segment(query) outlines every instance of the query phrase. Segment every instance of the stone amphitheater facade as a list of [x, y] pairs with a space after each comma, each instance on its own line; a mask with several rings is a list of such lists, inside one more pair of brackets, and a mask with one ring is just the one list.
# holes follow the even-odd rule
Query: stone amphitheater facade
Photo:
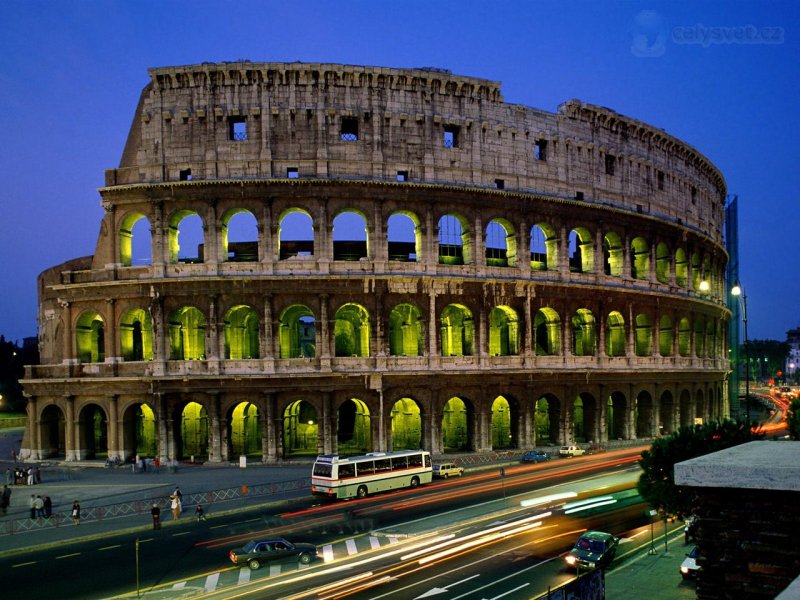
[[[692, 422], [726, 416], [728, 362], [724, 270], [728, 259], [722, 237], [726, 184], [719, 170], [696, 149], [658, 128], [577, 99], [566, 101], [554, 113], [503, 101], [499, 83], [431, 68], [405, 69], [328, 64], [236, 62], [150, 69], [118, 168], [108, 170], [100, 194], [104, 210], [94, 254], [50, 268], [38, 277], [40, 365], [28, 367], [24, 384], [29, 400], [23, 457], [76, 460], [143, 457], [229, 461], [244, 455], [270, 463], [308, 455], [424, 447], [435, 453], [522, 450], [537, 446], [651, 438]], [[191, 260], [181, 255], [183, 225], [199, 221], [202, 244]], [[235, 222], [252, 232], [251, 238], [231, 239]], [[147, 257], [141, 261], [134, 250], [144, 237]]]

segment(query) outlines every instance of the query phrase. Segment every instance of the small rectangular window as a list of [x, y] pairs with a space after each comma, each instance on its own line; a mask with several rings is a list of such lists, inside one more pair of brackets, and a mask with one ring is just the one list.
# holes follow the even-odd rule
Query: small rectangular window
[[500, 189], [500, 190], [504, 189], [504, 180], [502, 179], [495, 179], [495, 185], [496, 189]]
[[233, 141], [245, 141], [248, 139], [246, 121], [244, 117], [235, 116], [235, 117], [228, 117], [229, 131], [229, 139]]
[[664, 172], [659, 170], [658, 172], [657, 170], [657, 184], [658, 190], [664, 190], [664, 183], [665, 177]]
[[454, 125], [445, 125], [444, 129], [443, 144], [445, 148], [457, 148], [459, 145], [459, 127]]
[[192, 176], [191, 169], [185, 169], [179, 171], [179, 179], [182, 181], [187, 181], [192, 180]]
[[605, 174], [613, 176], [615, 173], [615, 169], [616, 159], [613, 155], [607, 154], [605, 156]]
[[692, 185], [691, 192], [691, 201], [693, 205], [696, 204], [697, 191], [695, 187], [693, 186]]
[[535, 160], [540, 161], [547, 161], [547, 140], [539, 139], [541, 140], [537, 140], [534, 146], [534, 156]]
[[292, 168], [294, 167], [290, 168], [287, 168], [287, 178], [291, 179], [295, 179], [299, 178], [299, 173], [298, 168]]
[[404, 182], [408, 180], [408, 171], [406, 170], [401, 170], [397, 171], [397, 181], [402, 182]]
[[358, 140], [358, 120], [353, 117], [343, 117], [341, 121], [340, 139], [343, 141], [354, 142]]

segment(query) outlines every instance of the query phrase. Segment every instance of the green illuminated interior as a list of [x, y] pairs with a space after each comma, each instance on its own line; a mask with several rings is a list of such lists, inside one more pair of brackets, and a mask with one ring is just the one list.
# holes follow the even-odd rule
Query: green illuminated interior
[[638, 314], [635, 318], [635, 354], [638, 356], [651, 356], [653, 352], [653, 328], [651, 318], [645, 314]]
[[422, 356], [424, 352], [424, 338], [423, 329], [424, 325], [421, 319], [421, 312], [415, 305], [403, 303], [394, 307], [389, 316], [389, 350], [391, 356]]
[[205, 460], [208, 456], [208, 416], [205, 407], [196, 402], [189, 402], [184, 408], [181, 414], [181, 458], [188, 458], [193, 456], [197, 459]]
[[348, 303], [339, 308], [335, 315], [335, 356], [340, 357], [368, 357], [370, 345], [370, 330], [369, 315], [363, 306], [352, 303]]
[[531, 229], [530, 252], [530, 264], [532, 270], [539, 271], [554, 270], [558, 268], [558, 239], [556, 231], [552, 226], [546, 223], [538, 223]]
[[441, 356], [473, 356], [475, 331], [472, 315], [468, 308], [462, 305], [452, 304], [444, 308], [440, 317], [441, 345]]
[[283, 426], [283, 445], [285, 457], [303, 455], [316, 455], [318, 447], [318, 422], [316, 410], [310, 403], [304, 400], [297, 400], [290, 404], [284, 411]]
[[534, 423], [535, 443], [538, 445], [549, 445], [558, 443], [558, 425], [560, 417], [559, 402], [554, 397], [542, 396], [536, 401], [534, 417]]
[[254, 404], [247, 402], [240, 402], [232, 411], [230, 423], [230, 446], [233, 457], [243, 456], [261, 457], [262, 451], [262, 441], [260, 421], [260, 416], [257, 408]]
[[79, 443], [84, 453], [83, 457], [87, 459], [107, 458], [107, 420], [104, 411], [97, 405], [93, 404], [89, 404], [81, 410], [80, 428], [81, 436]]
[[466, 405], [459, 397], [452, 397], [445, 405], [443, 410], [442, 425], [442, 442], [445, 452], [453, 452], [464, 451], [468, 449], [468, 414]]
[[[619, 392], [613, 392], [609, 397], [606, 409], [606, 427], [609, 439], [623, 439], [625, 436], [625, 427], [624, 418], [626, 402], [623, 394]], [[619, 415], [619, 420], [615, 417]]]
[[561, 352], [561, 327], [560, 318], [557, 312], [551, 308], [546, 307], [538, 310], [535, 314], [533, 324], [536, 343], [536, 355], [559, 355]]
[[691, 255], [692, 280], [691, 284], [693, 290], [700, 290], [700, 283], [702, 280], [701, 261], [699, 253], [696, 252]]
[[607, 356], [625, 356], [626, 343], [625, 342], [625, 329], [623, 316], [618, 311], [613, 311], [609, 313], [606, 323], [606, 352]]
[[570, 271], [578, 273], [589, 273], [593, 272], [594, 262], [594, 243], [591, 233], [585, 228], [580, 227], [571, 231], [569, 235], [569, 246], [571, 251], [569, 259]]
[[337, 413], [337, 446], [339, 454], [363, 454], [371, 450], [371, 433], [369, 409], [362, 400], [352, 398], [342, 403]]
[[140, 308], [134, 308], [126, 311], [121, 317], [119, 331], [121, 354], [124, 361], [148, 361], [153, 360], [153, 328], [151, 315], [147, 310]]
[[710, 286], [707, 290], [700, 290], [700, 284], [698, 284], [698, 290], [703, 291], [703, 293], [709, 293], [712, 288], [712, 282], [711, 261], [710, 257], [706, 256], [703, 260], [702, 264], [702, 268], [700, 278], [701, 282], [704, 281]]
[[280, 353], [280, 358], [312, 358], [316, 356], [316, 329], [314, 316], [311, 310], [303, 305], [292, 305], [283, 311], [280, 317], [279, 335]]
[[252, 307], [241, 305], [228, 310], [224, 318], [224, 331], [225, 359], [252, 359], [259, 358], [259, 320], [257, 312]]
[[697, 357], [702, 357], [706, 356], [705, 335], [704, 337], [705, 328], [705, 324], [702, 317], [697, 317], [694, 324], [695, 344], [695, 353]]
[[680, 287], [686, 287], [688, 282], [688, 262], [686, 253], [683, 248], [679, 248], [675, 254], [675, 273], [676, 285]]
[[691, 335], [692, 333], [690, 324], [688, 318], [685, 317], [680, 319], [678, 327], [678, 349], [680, 356], [685, 357], [689, 356], [691, 349]]
[[672, 356], [673, 352], [674, 339], [673, 328], [673, 323], [671, 317], [667, 315], [663, 315], [660, 319], [659, 346], [659, 352], [661, 356]]
[[631, 256], [632, 260], [631, 267], [631, 274], [634, 279], [649, 279], [650, 275], [650, 247], [648, 242], [642, 237], [635, 237], [631, 243]]
[[422, 448], [422, 422], [420, 409], [418, 404], [413, 400], [409, 398], [402, 398], [395, 403], [391, 411], [392, 450], [417, 449]]
[[146, 218], [142, 213], [134, 212], [129, 214], [122, 220], [118, 234], [119, 260], [120, 264], [124, 267], [128, 267], [132, 265], [132, 249], [133, 229], [136, 223], [141, 219]]
[[656, 278], [661, 283], [669, 283], [670, 275], [670, 253], [669, 248], [665, 242], [659, 242], [656, 247]]
[[77, 357], [81, 362], [90, 363], [103, 362], [105, 358], [104, 322], [98, 313], [91, 311], [86, 311], [80, 315], [76, 324]]
[[492, 447], [494, 450], [507, 449], [513, 447], [513, 443], [511, 425], [511, 411], [508, 400], [502, 396], [498, 396], [492, 404], [491, 424], [492, 442]]
[[604, 270], [606, 275], [618, 277], [622, 276], [624, 254], [622, 245], [622, 241], [618, 233], [612, 231], [605, 234], [603, 238], [604, 266]]
[[582, 397], [578, 396], [574, 401], [573, 406], [573, 417], [572, 421], [573, 431], [573, 440], [577, 442], [586, 442], [586, 435], [584, 417], [584, 403]]
[[135, 452], [141, 457], [153, 457], [157, 456], [155, 414], [148, 404], [141, 404], [136, 408], [134, 424], [135, 422]]
[[577, 356], [593, 356], [595, 353], [596, 343], [596, 322], [592, 312], [588, 309], [583, 308], [577, 310], [572, 320], [573, 328], [573, 353]]
[[170, 315], [169, 324], [170, 360], [204, 360], [206, 355], [205, 348], [205, 331], [206, 323], [204, 315], [195, 307], [189, 306], [177, 309]]
[[520, 350], [520, 343], [519, 320], [516, 311], [509, 307], [500, 305], [496, 307], [490, 312], [489, 319], [489, 354], [493, 356], [501, 356], [518, 355]]

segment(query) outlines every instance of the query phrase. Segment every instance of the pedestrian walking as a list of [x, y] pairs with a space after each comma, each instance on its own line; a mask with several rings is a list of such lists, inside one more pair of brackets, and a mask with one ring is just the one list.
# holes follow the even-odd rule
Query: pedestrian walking
[[36, 516], [40, 518], [44, 518], [44, 501], [41, 495], [37, 495], [34, 503], [36, 511]]
[[34, 485], [34, 471], [32, 467], [28, 467], [27, 472], [27, 485], [30, 486]]
[[156, 530], [161, 529], [160, 516], [160, 509], [157, 504], [157, 503], [153, 502], [151, 510], [151, 514], [153, 522], [153, 529]]
[[30, 515], [31, 520], [36, 518], [36, 514], [35, 501], [36, 500], [35, 495], [32, 494], [29, 501]]
[[180, 510], [181, 510], [182, 513], [182, 494], [179, 488], [179, 487], [176, 486], [175, 490], [173, 493], [178, 499], [178, 501], [181, 506]]
[[74, 500], [71, 511], [71, 517], [74, 525], [80, 525], [81, 511], [80, 505], [78, 500]]
[[195, 515], [198, 523], [201, 521], [207, 521], [204, 509], [202, 505], [203, 504], [197, 504], [195, 512]]
[[14, 473], [11, 469], [10, 467], [6, 469], [5, 477], [5, 481], [6, 485], [12, 485], [14, 482]]
[[45, 496], [44, 501], [44, 516], [48, 518], [52, 516], [52, 501], [50, 497], [49, 496]]
[[34, 480], [36, 484], [41, 484], [42, 480], [41, 479], [41, 471], [39, 466], [37, 465], [34, 470]]
[[3, 515], [7, 514], [7, 510], [10, 505], [11, 490], [8, 485], [4, 485], [2, 495], [0, 498], [0, 507]]
[[171, 510], [174, 521], [180, 518], [180, 514], [182, 510], [181, 501], [179, 496], [174, 493], [171, 497]]

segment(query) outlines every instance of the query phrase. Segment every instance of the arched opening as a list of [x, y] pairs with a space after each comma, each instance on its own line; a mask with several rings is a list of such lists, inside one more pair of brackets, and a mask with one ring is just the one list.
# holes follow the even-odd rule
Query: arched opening
[[694, 407], [688, 390], [685, 389], [680, 392], [680, 424], [683, 426], [692, 426], [694, 423]]
[[308, 402], [304, 400], [296, 400], [287, 406], [284, 412], [283, 423], [283, 444], [284, 458], [295, 456], [313, 456], [317, 454], [319, 429], [316, 409]]
[[582, 308], [577, 310], [572, 319], [573, 329], [573, 353], [577, 356], [594, 356], [596, 347], [596, 328], [595, 319], [592, 313], [589, 309]]
[[691, 285], [693, 291], [700, 291], [700, 284], [702, 280], [701, 261], [700, 253], [694, 251], [691, 256]]
[[650, 276], [650, 247], [648, 242], [642, 237], [635, 237], [631, 243], [631, 274], [634, 279], [647, 280]]
[[371, 440], [370, 413], [366, 404], [359, 399], [351, 398], [340, 405], [337, 415], [337, 449], [340, 454], [364, 454], [371, 450], [372, 444]]
[[422, 260], [422, 239], [419, 219], [415, 214], [405, 211], [398, 211], [389, 217], [387, 224], [388, 257], [390, 261], [409, 262], [417, 262]]
[[516, 311], [509, 307], [501, 305], [494, 308], [489, 315], [489, 352], [490, 356], [501, 356], [518, 355], [520, 350], [520, 338], [518, 317]]
[[671, 392], [667, 390], [662, 393], [659, 405], [659, 424], [658, 435], [668, 435], [673, 433], [675, 420], [674, 421], [675, 407], [674, 399]]
[[66, 420], [64, 414], [58, 406], [54, 405], [49, 405], [42, 410], [39, 421], [40, 452], [43, 459], [54, 458], [65, 458], [66, 453], [65, 434], [65, 428]]
[[119, 262], [124, 267], [151, 265], [152, 261], [152, 236], [148, 219], [141, 213], [135, 212], [127, 215], [123, 218], [118, 235]]
[[638, 314], [635, 318], [635, 352], [636, 356], [651, 356], [653, 352], [653, 330], [652, 321], [649, 315], [645, 314]]
[[259, 261], [258, 246], [258, 229], [256, 217], [248, 209], [236, 208], [228, 211], [222, 216], [220, 233], [222, 246], [222, 256], [224, 261], [233, 262], [255, 262]]
[[187, 210], [183, 210], [175, 212], [170, 218], [168, 235], [169, 263], [204, 263], [204, 225], [201, 217], [195, 211]]
[[228, 436], [230, 452], [230, 456], [234, 457], [245, 456], [256, 458], [260, 458], [262, 454], [261, 420], [257, 406], [247, 401], [237, 403], [231, 412], [228, 421]]
[[661, 242], [656, 245], [656, 278], [660, 283], [667, 284], [670, 282], [670, 250], [666, 243]]
[[316, 354], [316, 331], [314, 315], [310, 309], [303, 305], [292, 305], [284, 310], [280, 316], [279, 334], [280, 358], [314, 358]]
[[610, 394], [607, 404], [606, 415], [606, 429], [608, 433], [608, 439], [622, 440], [627, 438], [626, 427], [627, 400], [623, 394], [617, 391]]
[[598, 418], [597, 403], [592, 395], [584, 392], [578, 395], [574, 401], [572, 415], [572, 441], [580, 443], [595, 442], [598, 431]]
[[512, 424], [518, 420], [512, 415], [512, 409], [510, 404], [506, 398], [502, 396], [498, 396], [493, 402], [491, 408], [491, 442], [493, 450], [502, 450], [516, 447], [515, 431], [512, 428]]
[[140, 308], [135, 308], [126, 311], [120, 319], [119, 332], [121, 356], [126, 361], [148, 361], [153, 360], [153, 331], [152, 318], [148, 310]]
[[314, 255], [314, 237], [313, 222], [310, 216], [306, 211], [294, 208], [284, 212], [279, 220], [278, 237], [278, 248], [279, 260], [285, 260], [293, 258], [306, 258]]
[[675, 277], [676, 285], [683, 288], [687, 287], [688, 279], [688, 263], [686, 251], [682, 248], [678, 248], [675, 254]]
[[684, 317], [679, 320], [678, 331], [678, 350], [681, 357], [689, 357], [691, 350], [691, 326], [688, 318]]
[[355, 211], [342, 211], [333, 220], [333, 260], [356, 261], [369, 257], [367, 221], [363, 215]]
[[471, 242], [469, 238], [469, 230], [468, 221], [457, 215], [450, 214], [440, 217], [438, 224], [438, 264], [456, 265], [471, 264]]
[[659, 351], [660, 355], [665, 357], [673, 355], [674, 338], [673, 327], [673, 323], [671, 317], [667, 315], [662, 315], [660, 319], [659, 344]]
[[544, 223], [540, 223], [533, 226], [530, 233], [530, 265], [532, 270], [539, 271], [556, 270], [558, 267], [558, 237], [556, 231], [551, 225]]
[[707, 420], [707, 408], [704, 395], [703, 390], [698, 389], [696, 392], [695, 411], [695, 423], [700, 424], [704, 424]]
[[202, 311], [192, 306], [186, 306], [173, 311], [169, 319], [170, 360], [204, 360], [206, 355], [205, 344], [205, 335], [206, 321]]
[[208, 418], [206, 408], [197, 402], [188, 402], [180, 413], [180, 421], [179, 443], [175, 443], [179, 453], [178, 459], [184, 459], [191, 457], [195, 459], [206, 460], [208, 456], [208, 445], [209, 441]]
[[228, 310], [224, 317], [224, 333], [225, 359], [254, 359], [259, 358], [259, 321], [258, 314], [254, 308], [248, 306], [240, 305]]
[[468, 308], [462, 305], [452, 304], [444, 308], [440, 317], [441, 350], [442, 356], [472, 356], [474, 352], [474, 339], [475, 335], [473, 318]]
[[623, 315], [616, 311], [609, 312], [606, 322], [606, 355], [612, 357], [625, 356], [626, 352], [625, 327]]
[[580, 227], [572, 230], [569, 235], [569, 261], [570, 271], [574, 273], [589, 273], [593, 272], [594, 255], [594, 244], [591, 233], [585, 228]]
[[612, 231], [605, 234], [603, 238], [603, 246], [604, 258], [603, 262], [605, 274], [610, 276], [621, 277], [623, 271], [624, 255], [621, 237], [617, 233]]
[[534, 428], [535, 444], [541, 446], [556, 445], [560, 444], [559, 431], [560, 415], [561, 413], [559, 400], [555, 397], [548, 394], [540, 397], [536, 402], [534, 416]]
[[694, 322], [695, 355], [700, 358], [705, 357], [706, 353], [705, 338], [705, 320], [703, 317], [697, 316]]
[[504, 267], [516, 265], [516, 256], [517, 254], [515, 233], [510, 222], [504, 219], [493, 219], [488, 224], [486, 228], [486, 244], [485, 251], [486, 265]]
[[636, 425], [636, 438], [652, 438], [655, 430], [655, 425], [654, 421], [655, 415], [653, 399], [649, 392], [643, 390], [639, 392], [636, 401], [635, 421]]
[[154, 412], [148, 404], [134, 404], [127, 408], [123, 415], [122, 432], [122, 444], [123, 454], [121, 458], [126, 459], [139, 455], [141, 457], [151, 457], [155, 458], [158, 454], [157, 441], [157, 431]]
[[390, 415], [391, 421], [391, 450], [412, 450], [422, 448], [422, 420], [420, 406], [412, 398], [402, 398], [393, 404]]
[[399, 304], [392, 309], [389, 318], [389, 350], [391, 356], [422, 356], [424, 352], [424, 325], [421, 319], [421, 310], [414, 305], [410, 304]]
[[103, 409], [95, 404], [88, 404], [80, 410], [76, 431], [76, 445], [80, 459], [92, 460], [97, 459], [106, 459], [108, 455], [108, 432], [106, 415]]
[[551, 308], [540, 308], [535, 314], [533, 324], [537, 355], [561, 355], [561, 327], [560, 318], [557, 312]]
[[337, 310], [335, 316], [335, 357], [369, 357], [370, 329], [369, 316], [364, 306], [352, 303], [344, 305]]
[[471, 415], [466, 404], [461, 398], [453, 397], [448, 400], [443, 409], [442, 424], [442, 443], [444, 452], [459, 452], [468, 450], [470, 445], [469, 438], [469, 428], [471, 420]]
[[81, 314], [76, 324], [76, 340], [78, 359], [84, 363], [92, 363], [103, 362], [105, 358], [104, 322], [98, 313], [91, 311], [86, 311]]

